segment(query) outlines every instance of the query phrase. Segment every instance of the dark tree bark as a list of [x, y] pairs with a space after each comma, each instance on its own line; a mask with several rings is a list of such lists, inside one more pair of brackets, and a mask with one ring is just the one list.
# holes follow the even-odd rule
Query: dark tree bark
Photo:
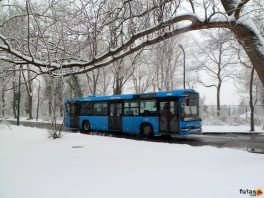
[[2, 78], [1, 79], [3, 87], [1, 91], [1, 103], [2, 101], [1, 105], [2, 104], [0, 108], [1, 109], [1, 113], [3, 118], [5, 117], [5, 110], [6, 106], [5, 93], [5, 85], [4, 84], [5, 78], [4, 77]]
[[78, 77], [77, 75], [72, 75], [71, 78], [72, 82], [71, 80], [71, 86], [74, 96], [74, 97], [78, 98], [76, 97], [82, 97], [82, 92]]
[[254, 73], [254, 69], [253, 67], [251, 71], [250, 82], [250, 101], [249, 101], [251, 113], [250, 111], [250, 131], [255, 131], [254, 124], [254, 110], [253, 95], [253, 87]]
[[30, 72], [31, 71], [27, 70], [27, 79], [26, 77], [23, 71], [22, 74], [25, 82], [27, 94], [27, 101], [26, 106], [25, 110], [26, 108], [26, 112], [28, 115], [28, 119], [31, 120], [33, 119], [32, 110], [33, 104], [33, 100], [32, 85], [33, 82], [29, 80], [30, 78]]
[[220, 101], [220, 97], [221, 87], [222, 83], [220, 81], [217, 86], [217, 116], [220, 116], [221, 107], [220, 109], [221, 106], [219, 105], [221, 104]]
[[[17, 117], [17, 107], [16, 102], [17, 98], [16, 89], [13, 89], [13, 96], [12, 107], [13, 113], [15, 120]], [[13, 87], [16, 87], [16, 83], [14, 82], [16, 82], [15, 77], [16, 79], [16, 73], [14, 70], [13, 75]]]

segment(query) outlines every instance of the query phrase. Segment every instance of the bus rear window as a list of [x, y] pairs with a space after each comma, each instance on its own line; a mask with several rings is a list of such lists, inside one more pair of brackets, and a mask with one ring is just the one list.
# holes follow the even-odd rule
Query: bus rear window
[[67, 114], [77, 114], [79, 109], [79, 107], [78, 103], [74, 102], [67, 102], [65, 105], [65, 109]]

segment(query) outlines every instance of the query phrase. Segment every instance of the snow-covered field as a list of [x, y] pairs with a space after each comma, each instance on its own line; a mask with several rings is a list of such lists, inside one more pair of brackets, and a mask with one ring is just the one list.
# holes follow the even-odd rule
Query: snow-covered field
[[165, 197], [178, 198], [192, 197], [197, 198], [250, 197], [249, 194], [240, 194], [240, 189], [254, 190], [258, 188], [264, 189], [264, 155], [250, 153], [243, 151], [228, 149], [220, 149], [208, 146], [200, 147], [193, 147], [186, 145], [182, 145], [130, 140], [110, 137], [84, 135], [77, 133], [63, 133], [63, 138], [55, 140], [48, 138], [47, 131], [42, 129], [12, 126], [12, 130], [5, 126], [0, 126], [0, 198], [107, 198], [157, 198]]

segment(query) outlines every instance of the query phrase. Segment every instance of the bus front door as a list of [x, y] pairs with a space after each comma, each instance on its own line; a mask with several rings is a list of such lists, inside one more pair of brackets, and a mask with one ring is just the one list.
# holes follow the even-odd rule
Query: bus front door
[[110, 107], [109, 124], [109, 130], [117, 131], [121, 131], [122, 127], [122, 103], [110, 103]]
[[72, 114], [70, 118], [70, 128], [79, 128], [79, 115], [77, 114]]
[[177, 133], [178, 131], [178, 102], [176, 101], [172, 101], [166, 100], [168, 101], [161, 101], [160, 104], [160, 132], [163, 134]]

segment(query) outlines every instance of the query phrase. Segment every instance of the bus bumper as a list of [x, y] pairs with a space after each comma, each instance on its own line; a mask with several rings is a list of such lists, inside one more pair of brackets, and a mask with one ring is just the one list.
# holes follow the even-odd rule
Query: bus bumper
[[184, 135], [197, 134], [201, 134], [202, 133], [202, 129], [200, 128], [197, 128], [193, 129], [182, 129], [179, 133], [180, 135]]

